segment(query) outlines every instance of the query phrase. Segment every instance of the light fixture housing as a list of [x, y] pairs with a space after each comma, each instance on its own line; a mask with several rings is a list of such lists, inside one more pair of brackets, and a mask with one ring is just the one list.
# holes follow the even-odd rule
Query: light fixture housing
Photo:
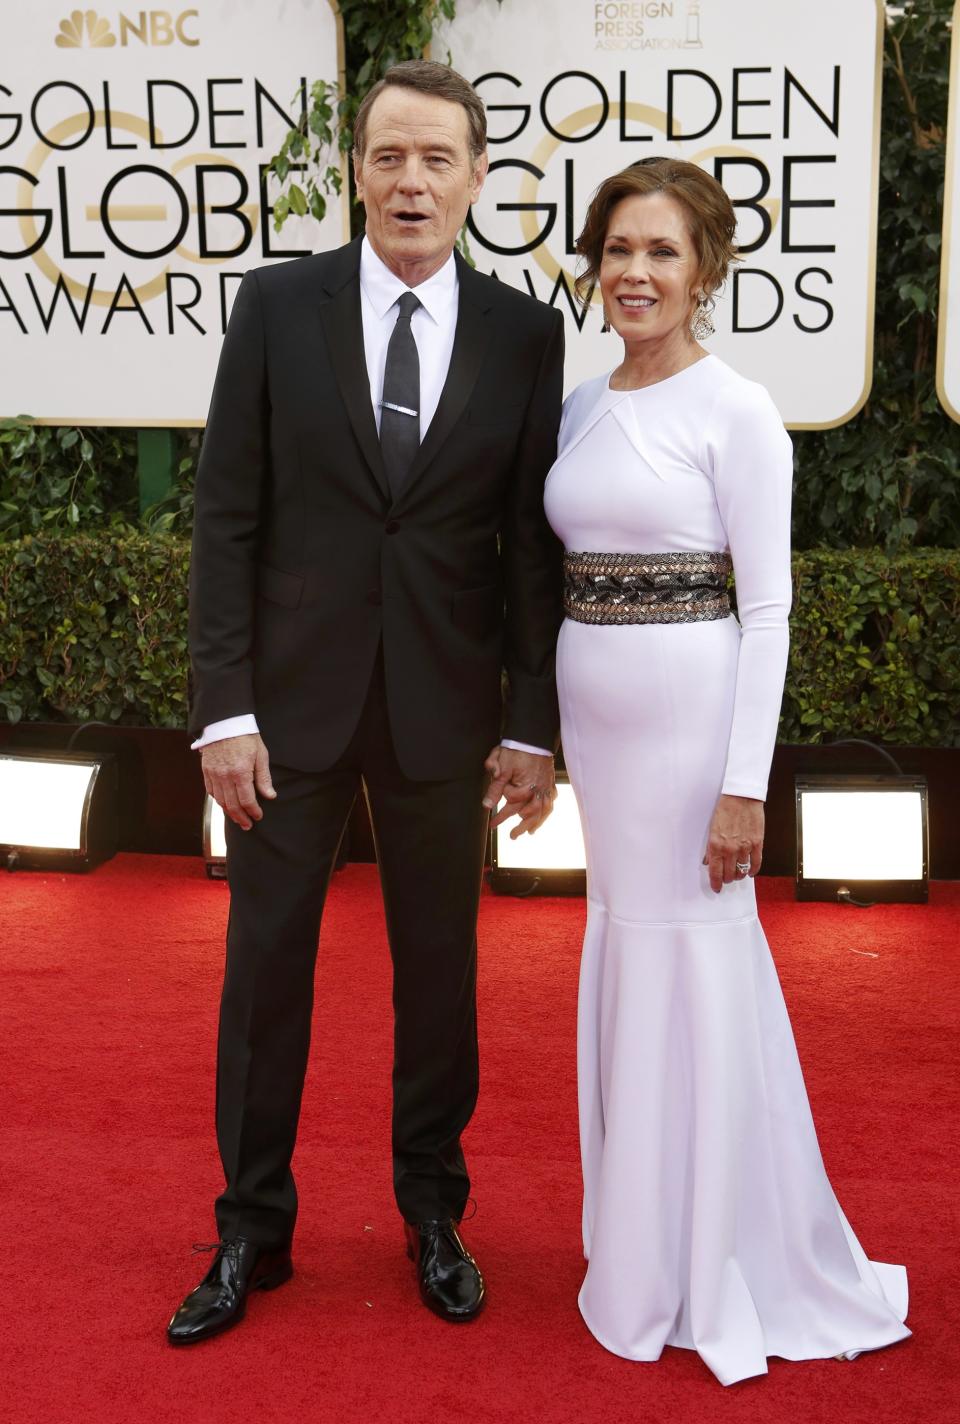
[[927, 780], [922, 776], [900, 775], [822, 774], [795, 776], [797, 851], [796, 898], [803, 901], [898, 902], [927, 902], [928, 896], [929, 861]]
[[0, 863], [5, 862], [8, 869], [29, 868], [84, 871], [112, 857], [117, 851], [119, 834], [117, 761], [112, 754], [68, 751], [22, 750], [0, 752]]
[[510, 829], [517, 824], [512, 820], [490, 830], [490, 884], [495, 893], [523, 896], [535, 894], [586, 894], [585, 850], [579, 812], [573, 790], [565, 772], [558, 771], [556, 775], [557, 796], [551, 814], [534, 835], [523, 834], [515, 840], [510, 840]]
[[204, 801], [202, 824], [202, 843], [206, 872], [209, 878], [224, 879], [227, 875], [227, 856], [225, 836], [225, 819], [223, 810], [208, 793]]

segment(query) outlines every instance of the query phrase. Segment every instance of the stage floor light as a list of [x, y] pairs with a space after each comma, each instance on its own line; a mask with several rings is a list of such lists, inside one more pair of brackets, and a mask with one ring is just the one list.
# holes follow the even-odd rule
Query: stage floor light
[[535, 894], [584, 894], [586, 889], [585, 856], [582, 828], [575, 796], [565, 773], [557, 772], [557, 797], [551, 815], [533, 836], [525, 834], [512, 841], [509, 833], [516, 821], [509, 821], [491, 830], [490, 887], [497, 893], [521, 896]]
[[226, 878], [227, 872], [226, 866], [227, 856], [224, 812], [217, 802], [207, 793], [204, 803], [202, 827], [203, 856], [208, 877], [220, 879]]
[[796, 896], [800, 900], [836, 900], [858, 902], [925, 902], [928, 897], [928, 818], [926, 778], [918, 776], [827, 774], [795, 777], [797, 832]]
[[0, 753], [0, 855], [9, 869], [26, 868], [86, 870], [115, 855], [119, 841], [117, 763], [111, 754], [40, 750]]

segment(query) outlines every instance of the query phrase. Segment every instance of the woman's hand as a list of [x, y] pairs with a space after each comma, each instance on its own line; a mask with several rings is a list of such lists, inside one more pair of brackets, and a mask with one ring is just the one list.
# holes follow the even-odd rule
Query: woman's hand
[[[756, 876], [761, 866], [764, 832], [764, 802], [750, 798], [720, 794], [711, 822], [706, 851], [702, 863], [708, 867], [711, 887], [718, 894], [724, 884], [743, 879], [745, 875]], [[748, 870], [737, 870], [738, 863], [742, 866], [749, 864]]]

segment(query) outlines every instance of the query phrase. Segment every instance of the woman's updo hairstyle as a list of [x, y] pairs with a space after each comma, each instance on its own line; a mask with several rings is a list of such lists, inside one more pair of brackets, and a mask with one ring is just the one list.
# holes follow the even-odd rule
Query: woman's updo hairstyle
[[677, 201], [684, 211], [699, 263], [699, 284], [708, 299], [722, 286], [736, 257], [735, 233], [736, 219], [732, 203], [720, 183], [697, 165], [687, 161], [664, 158], [647, 158], [606, 179], [597, 189], [590, 203], [583, 229], [576, 242], [576, 251], [584, 264], [575, 281], [576, 294], [583, 305], [588, 303], [597, 284], [611, 212], [623, 200], [630, 197], [663, 194]]

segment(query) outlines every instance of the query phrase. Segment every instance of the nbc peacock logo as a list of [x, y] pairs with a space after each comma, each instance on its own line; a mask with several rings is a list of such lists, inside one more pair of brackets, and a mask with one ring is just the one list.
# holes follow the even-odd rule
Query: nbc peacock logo
[[108, 19], [93, 9], [74, 9], [60, 24], [55, 40], [55, 46], [66, 49], [119, 47], [126, 48], [136, 43], [146, 46], [161, 47], [178, 43], [188, 47], [197, 47], [201, 39], [187, 28], [199, 20], [199, 9], [191, 8], [178, 12], [154, 9], [137, 11], [134, 17], [121, 12], [116, 15], [116, 32]]
[[113, 47], [116, 43], [116, 38], [111, 29], [109, 20], [100, 16], [92, 9], [82, 10], [76, 9], [66, 18], [61, 21], [55, 41], [56, 46], [62, 48], [78, 48], [83, 46], [85, 42], [91, 47]]

